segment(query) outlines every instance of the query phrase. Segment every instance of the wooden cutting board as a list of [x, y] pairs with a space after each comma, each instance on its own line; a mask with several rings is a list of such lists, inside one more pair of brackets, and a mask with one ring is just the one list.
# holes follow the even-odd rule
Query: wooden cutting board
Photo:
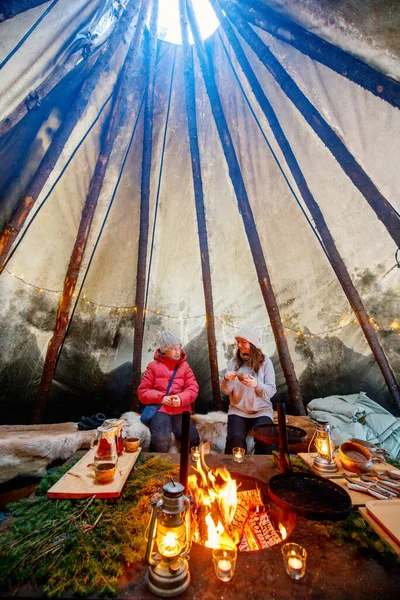
[[[368, 501], [373, 497], [367, 493], [365, 493], [356, 490], [352, 490], [348, 488], [346, 480], [344, 478], [334, 479], [334, 482], [342, 487], [347, 491], [350, 496], [352, 503], [353, 507], [365, 506]], [[383, 500], [377, 500], [377, 502], [381, 502]]]
[[391, 537], [395, 540], [397, 544], [400, 544], [400, 499], [391, 499], [393, 500], [375, 501], [370, 501], [366, 503], [366, 508], [368, 512]]
[[359, 507], [358, 511], [375, 532], [380, 536], [383, 541], [387, 543], [398, 556], [400, 556], [400, 545], [396, 543], [392, 536], [387, 533], [380, 525], [375, 519], [375, 518], [370, 515], [365, 507]]
[[[338, 471], [333, 473], [323, 474], [319, 472], [313, 468], [314, 458], [318, 455], [315, 453], [300, 453], [298, 454], [301, 458], [312, 470], [312, 471], [318, 475], [331, 479], [339, 478], [343, 477], [343, 472], [352, 476], [356, 474], [344, 469], [341, 463], [339, 456], [338, 451], [336, 451], [333, 456], [334, 459], [338, 467]], [[386, 463], [374, 463], [372, 468], [378, 472], [386, 471], [387, 470], [391, 470], [391, 466]]]
[[65, 498], [76, 499], [94, 496], [98, 498], [114, 498], [119, 497], [127, 479], [141, 451], [141, 447], [134, 453], [124, 452], [118, 459], [117, 469], [114, 478], [112, 482], [105, 484], [99, 484], [95, 482], [94, 471], [94, 467], [89, 465], [93, 463], [96, 447], [86, 453], [81, 459], [48, 490], [47, 495], [50, 498]]
[[322, 476], [322, 477], [331, 479], [338, 478], [343, 476], [343, 468], [340, 461], [338, 454], [334, 454], [334, 459], [339, 470], [333, 473], [323, 474], [316, 470], [313, 466], [314, 460], [318, 453], [299, 453], [298, 455], [308, 467], [310, 467], [313, 472], [318, 475]]

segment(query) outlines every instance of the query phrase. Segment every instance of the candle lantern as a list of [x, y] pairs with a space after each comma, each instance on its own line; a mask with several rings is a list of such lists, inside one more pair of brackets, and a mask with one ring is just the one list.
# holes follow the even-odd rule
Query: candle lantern
[[330, 473], [338, 471], [338, 467], [333, 457], [333, 453], [335, 446], [331, 438], [329, 422], [318, 420], [316, 430], [310, 444], [310, 446], [313, 440], [315, 447], [318, 454], [315, 458], [314, 463], [314, 468], [321, 473]]
[[150, 591], [156, 595], [163, 597], [171, 597], [183, 593], [190, 584], [190, 576], [187, 559], [191, 547], [190, 532], [190, 521], [189, 498], [183, 494], [184, 486], [177, 482], [172, 482], [163, 485], [163, 496], [154, 507], [149, 527], [149, 535], [146, 556], [146, 561], [149, 566], [145, 579], [146, 584]]

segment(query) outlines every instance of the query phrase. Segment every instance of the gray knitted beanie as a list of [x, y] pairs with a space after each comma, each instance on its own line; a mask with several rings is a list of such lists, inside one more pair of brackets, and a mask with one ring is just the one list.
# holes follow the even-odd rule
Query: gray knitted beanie
[[248, 324], [239, 329], [235, 337], [235, 339], [241, 338], [249, 342], [254, 345], [258, 349], [260, 349], [259, 329], [258, 325], [254, 324]]
[[172, 333], [168, 331], [164, 331], [160, 333], [159, 342], [159, 348], [162, 353], [164, 353], [170, 348], [173, 346], [178, 344], [182, 346], [182, 343], [178, 337], [177, 337]]

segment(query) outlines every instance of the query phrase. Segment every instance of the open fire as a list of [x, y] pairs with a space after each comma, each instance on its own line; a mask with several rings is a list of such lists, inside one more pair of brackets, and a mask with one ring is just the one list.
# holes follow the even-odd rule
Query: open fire
[[234, 548], [243, 551], [255, 551], [275, 545], [285, 539], [294, 527], [294, 520], [290, 517], [285, 524], [275, 517], [264, 503], [262, 494], [256, 482], [254, 489], [241, 489], [242, 485], [232, 478], [227, 469], [223, 468], [211, 469], [205, 464], [203, 448], [200, 459], [194, 468], [195, 472], [188, 477], [188, 486], [191, 497], [192, 507], [192, 540], [210, 548], [217, 548], [221, 547]]

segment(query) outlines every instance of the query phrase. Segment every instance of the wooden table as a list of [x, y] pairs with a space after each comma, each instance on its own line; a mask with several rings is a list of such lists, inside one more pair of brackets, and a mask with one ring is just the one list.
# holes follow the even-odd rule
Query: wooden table
[[[302, 581], [294, 581], [285, 573], [281, 551], [281, 544], [259, 552], [238, 554], [235, 577], [230, 583], [223, 583], [215, 578], [212, 562], [212, 551], [196, 544], [192, 547], [189, 564], [192, 579], [190, 587], [184, 594], [178, 597], [193, 600], [266, 600], [272, 598], [283, 600], [318, 600], [389, 600], [400, 599], [400, 567], [385, 567], [378, 562], [362, 555], [362, 551], [345, 545], [340, 547], [333, 541], [324, 537], [316, 530], [314, 522], [299, 518], [290, 540], [302, 544], [307, 550], [308, 554], [306, 575]], [[228, 470], [253, 476], [265, 482], [278, 471], [269, 457], [261, 456], [248, 456], [242, 464], [233, 463], [232, 457], [225, 455], [208, 455], [207, 464], [212, 467], [225, 466]], [[147, 568], [143, 565], [137, 565], [126, 571], [125, 576], [121, 582], [119, 598], [155, 599], [145, 586], [143, 580]], [[179, 455], [170, 455], [173, 462], [179, 462]]]

